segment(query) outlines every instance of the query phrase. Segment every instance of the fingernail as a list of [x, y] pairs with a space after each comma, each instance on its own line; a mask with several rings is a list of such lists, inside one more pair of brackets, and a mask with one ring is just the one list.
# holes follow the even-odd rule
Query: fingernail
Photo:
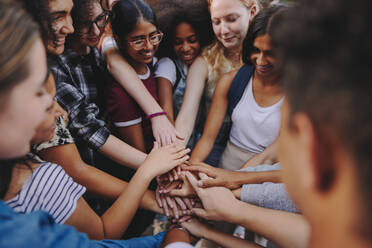
[[203, 186], [203, 182], [202, 181], [198, 181], [198, 186], [201, 187]]

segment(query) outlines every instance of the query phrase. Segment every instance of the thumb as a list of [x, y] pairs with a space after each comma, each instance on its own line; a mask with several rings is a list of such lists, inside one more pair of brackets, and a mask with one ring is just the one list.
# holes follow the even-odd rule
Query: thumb
[[192, 213], [196, 214], [195, 215], [204, 219], [208, 219], [208, 214], [204, 209], [198, 208], [193, 208], [192, 211]]
[[152, 150], [157, 150], [159, 147], [159, 143], [156, 141], [154, 141], [154, 145]]
[[201, 194], [203, 189], [201, 189], [198, 185], [198, 181], [191, 173], [187, 171], [186, 174], [187, 179], [190, 183], [191, 185], [198, 195], [199, 197], [200, 195]]

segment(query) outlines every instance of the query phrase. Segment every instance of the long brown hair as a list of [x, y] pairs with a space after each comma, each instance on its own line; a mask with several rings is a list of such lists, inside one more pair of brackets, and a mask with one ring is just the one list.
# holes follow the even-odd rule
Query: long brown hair
[[[6, 103], [8, 94], [16, 85], [29, 76], [28, 52], [37, 39], [40, 39], [39, 27], [32, 19], [18, 4], [11, 0], [0, 0], [0, 82], [0, 111]], [[14, 161], [0, 161], [0, 198], [3, 198], [8, 189], [14, 164]]]

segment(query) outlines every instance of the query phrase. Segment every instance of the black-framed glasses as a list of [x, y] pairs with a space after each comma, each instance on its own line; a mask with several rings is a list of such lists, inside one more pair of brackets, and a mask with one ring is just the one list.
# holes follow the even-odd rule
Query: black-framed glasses
[[94, 24], [96, 24], [97, 27], [102, 30], [107, 24], [109, 20], [110, 14], [110, 12], [108, 11], [104, 11], [104, 12], [95, 18], [95, 20], [91, 21], [86, 21], [79, 23], [78, 24], [78, 32], [83, 34], [88, 33], [90, 32], [93, 25]]
[[145, 37], [138, 38], [131, 40], [128, 41], [128, 42], [134, 50], [141, 50], [146, 47], [147, 42], [149, 42], [154, 46], [158, 45], [161, 41], [163, 37], [163, 33], [161, 31], [157, 31], [156, 33], [149, 35]]

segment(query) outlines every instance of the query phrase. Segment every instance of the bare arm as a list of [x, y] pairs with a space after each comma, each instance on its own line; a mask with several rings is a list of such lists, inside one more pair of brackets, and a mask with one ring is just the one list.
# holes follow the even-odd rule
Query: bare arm
[[[197, 180], [187, 171], [187, 177], [202, 202], [204, 209], [194, 208], [193, 212], [200, 217], [211, 220], [222, 220], [241, 225], [254, 232], [258, 233], [282, 247], [307, 247], [310, 231], [309, 225], [302, 215], [286, 212], [276, 210], [272, 210], [254, 206], [243, 202], [236, 199], [231, 191], [223, 187], [215, 187], [204, 189], [200, 188], [197, 184]], [[236, 214], [238, 213], [245, 213], [243, 214]]]
[[[126, 189], [128, 183], [110, 175], [92, 166], [86, 164], [81, 158], [75, 144], [69, 144], [60, 146], [53, 147], [43, 150], [38, 154], [45, 160], [61, 165], [66, 172], [70, 176], [78, 183], [86, 187], [88, 191], [109, 199], [114, 200], [120, 195], [122, 191]], [[162, 213], [162, 210], [158, 206], [155, 199], [155, 194], [152, 190], [147, 190], [140, 204], [142, 208], [156, 212]]]
[[[134, 70], [124, 59], [120, 54], [118, 50], [114, 48], [109, 48], [105, 53], [108, 68], [111, 73], [115, 78], [120, 85], [131, 95], [140, 106], [144, 112], [148, 115], [158, 112], [163, 112], [163, 110], [146, 88], [138, 77], [137, 73]], [[176, 138], [181, 138], [180, 136], [174, 127], [170, 122], [166, 116], [160, 116], [151, 119], [152, 126], [154, 137], [161, 145], [164, 145], [176, 142]]]
[[202, 57], [198, 57], [193, 63], [189, 69], [186, 81], [186, 87], [183, 102], [181, 106], [180, 111], [176, 119], [175, 125], [177, 130], [184, 136], [183, 144], [186, 145], [192, 133], [196, 119], [199, 106], [205, 85], [206, 80], [208, 76], [208, 68], [207, 63]]
[[205, 160], [209, 154], [212, 149], [215, 140], [221, 127], [225, 117], [228, 106], [227, 94], [233, 79], [237, 71], [233, 71], [223, 75], [217, 84], [216, 88], [214, 92], [211, 105], [203, 132], [202, 136], [198, 142], [193, 150], [190, 161], [193, 162], [200, 162]]
[[171, 82], [167, 79], [162, 77], [159, 77], [155, 79], [157, 79], [158, 87], [158, 93], [159, 97], [160, 105], [164, 110], [167, 114], [168, 119], [174, 124], [174, 120], [173, 101], [173, 90]]
[[227, 248], [233, 248], [237, 247], [248, 248], [255, 248], [262, 247], [247, 241], [227, 234], [216, 230], [206, 225], [195, 219], [192, 219], [188, 221], [181, 224], [181, 225], [185, 228], [193, 235], [200, 238], [204, 238], [211, 241], [216, 243], [221, 246]]
[[117, 127], [117, 130], [120, 136], [126, 143], [135, 148], [143, 152], [146, 152], [146, 148], [143, 133], [142, 125], [143, 124], [140, 123], [126, 127]]
[[98, 239], [106, 238], [111, 239], [118, 239], [122, 236], [137, 210], [142, 197], [151, 181], [154, 177], [163, 173], [184, 162], [189, 156], [185, 156], [188, 150], [183, 150], [174, 146], [167, 146], [159, 149], [157, 143], [153, 150], [141, 167], [137, 171], [125, 189], [111, 207], [100, 217], [90, 212], [87, 206], [79, 206], [75, 211], [74, 215], [70, 217], [67, 223], [78, 227], [88, 231], [91, 238]]
[[133, 169], [138, 169], [139, 167], [144, 161], [146, 157], [146, 154], [140, 151], [129, 145], [112, 135], [110, 135], [105, 144], [100, 148], [100, 152], [101, 152], [113, 160], [125, 166], [129, 167]]
[[265, 164], [273, 164], [277, 162], [278, 162], [277, 155], [277, 139], [276, 141], [267, 147], [264, 151], [260, 153], [255, 155], [248, 160], [240, 169], [245, 169], [243, 168], [250, 167]]

